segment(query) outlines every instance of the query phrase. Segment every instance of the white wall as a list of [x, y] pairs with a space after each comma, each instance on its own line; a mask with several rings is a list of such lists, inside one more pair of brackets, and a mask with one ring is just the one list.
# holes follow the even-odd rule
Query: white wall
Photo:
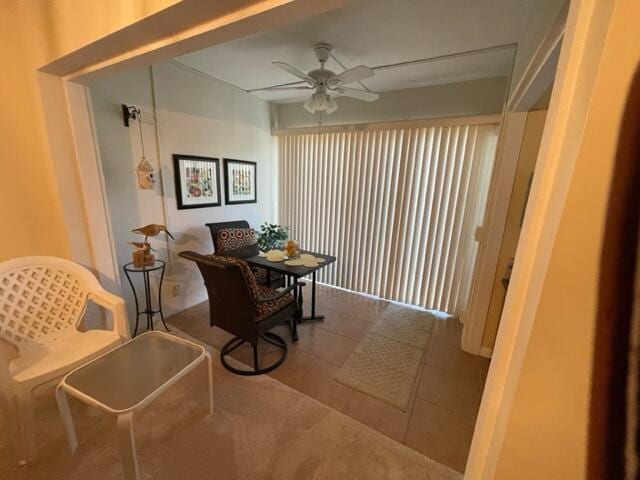
[[[156, 112], [158, 124], [160, 153], [163, 160], [163, 176], [165, 180], [165, 203], [167, 211], [167, 224], [177, 237], [174, 246], [175, 251], [191, 250], [202, 252], [212, 252], [212, 245], [209, 230], [203, 224], [210, 222], [245, 219], [256, 229], [263, 221], [275, 221], [275, 174], [274, 141], [271, 133], [269, 104], [254, 96], [227, 86], [174, 64], [164, 63], [152, 67], [157, 99]], [[258, 203], [185, 210], [177, 210], [175, 192], [172, 158], [173, 153], [220, 157], [221, 186], [224, 193], [223, 157], [257, 162], [257, 187]], [[183, 283], [182, 294], [172, 302], [176, 310], [200, 302], [206, 298], [199, 272], [194, 269], [192, 264], [174, 255], [173, 278]]]
[[[275, 219], [275, 169], [273, 140], [270, 134], [270, 110], [267, 102], [171, 63], [161, 63], [151, 67], [127, 72], [95, 83], [90, 88], [117, 259], [120, 268], [131, 259], [130, 241], [138, 239], [131, 229], [149, 223], [165, 223], [177, 240], [167, 242], [162, 235], [152, 242], [158, 257], [167, 260], [163, 306], [167, 315], [179, 311], [205, 299], [206, 295], [201, 278], [194, 265], [181, 259], [177, 253], [186, 249], [205, 253], [212, 251], [210, 235], [204, 223], [227, 220], [247, 219], [253, 227]], [[174, 153], [197, 155], [220, 158], [221, 186], [224, 192], [223, 157], [254, 161], [258, 163], [258, 203], [228, 206], [214, 207], [177, 211], [172, 157]], [[146, 157], [159, 172], [156, 189], [145, 191], [137, 189], [134, 169], [140, 158], [139, 132], [137, 122], [129, 128], [123, 127], [121, 103], [133, 104], [142, 109]], [[134, 318], [133, 299], [125, 279], [121, 276], [122, 292], [127, 300], [130, 319]], [[172, 283], [180, 284], [180, 294], [172, 297]]]
[[[97, 83], [90, 88], [93, 113], [105, 183], [106, 194], [116, 255], [120, 276], [121, 293], [127, 302], [129, 318], [132, 322], [135, 318], [134, 299], [121, 267], [131, 261], [131, 247], [128, 242], [141, 239], [130, 231], [135, 227], [150, 223], [164, 223], [164, 215], [162, 207], [160, 189], [148, 190], [140, 190], [136, 188], [135, 167], [140, 158], [141, 152], [138, 123], [134, 123], [130, 128], [124, 127], [121, 110], [121, 104], [136, 105], [144, 112], [143, 131], [145, 142], [145, 154], [150, 163], [157, 169], [158, 167], [151, 87], [150, 68], [144, 68], [130, 71]], [[151, 240], [153, 248], [160, 249], [158, 253], [162, 258], [166, 257], [165, 243], [161, 240]], [[140, 282], [136, 287], [143, 288]]]
[[312, 114], [303, 108], [303, 103], [283, 103], [274, 105], [276, 128], [285, 128], [309, 126], [315, 126], [319, 124], [330, 125], [403, 120], [501, 113], [508, 82], [508, 77], [489, 78], [424, 87], [381, 92], [380, 98], [375, 102], [365, 102], [343, 97], [336, 98], [339, 109], [330, 115], [318, 113]]

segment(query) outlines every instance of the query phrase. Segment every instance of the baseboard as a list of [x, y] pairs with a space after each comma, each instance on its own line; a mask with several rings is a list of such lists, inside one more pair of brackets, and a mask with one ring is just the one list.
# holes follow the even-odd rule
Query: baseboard
[[494, 351], [490, 348], [486, 347], [481, 347], [480, 352], [480, 356], [491, 359], [490, 358], [492, 357], [492, 352]]

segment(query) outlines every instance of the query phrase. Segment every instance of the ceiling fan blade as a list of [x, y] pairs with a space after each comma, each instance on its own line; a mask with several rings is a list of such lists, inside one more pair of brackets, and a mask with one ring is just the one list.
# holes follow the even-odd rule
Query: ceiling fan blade
[[292, 86], [282, 87], [275, 86], [271, 87], [268, 87], [256, 89], [252, 89], [252, 91], [279, 91], [300, 90], [313, 90], [313, 87], [309, 86]]
[[[300, 86], [300, 84], [306, 83], [305, 81], [297, 80], [298, 81], [289, 82], [280, 84], [272, 85], [268, 87], [263, 87], [266, 88], [285, 87]], [[246, 90], [249, 93], [256, 91], [262, 90], [264, 88], [255, 88]]]
[[315, 81], [310, 77], [301, 71], [294, 67], [286, 63], [282, 62], [271, 62], [276, 66], [285, 71], [307, 82], [311, 86], [315, 85]]
[[328, 80], [329, 86], [336, 86], [340, 84], [346, 84], [363, 80], [364, 79], [372, 77], [374, 75], [374, 71], [370, 68], [363, 65], [361, 65], [348, 69], [341, 73], [336, 75]]
[[345, 87], [339, 87], [334, 90], [338, 95], [354, 98], [360, 100], [371, 102], [376, 101], [380, 96], [379, 94], [372, 92]]

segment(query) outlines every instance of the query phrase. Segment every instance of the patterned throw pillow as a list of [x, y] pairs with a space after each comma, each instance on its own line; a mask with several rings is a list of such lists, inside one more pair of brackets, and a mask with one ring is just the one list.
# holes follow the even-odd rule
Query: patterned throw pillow
[[238, 249], [243, 247], [247, 247], [257, 245], [257, 236], [255, 230], [248, 228], [226, 228], [218, 231], [216, 237], [215, 245], [216, 251], [220, 253]]
[[218, 255], [209, 255], [210, 259], [220, 264], [231, 264], [239, 266], [241, 270], [254, 304], [255, 322], [260, 321], [285, 307], [294, 301], [293, 295], [289, 293], [272, 300], [258, 303], [257, 301], [259, 297], [269, 297], [274, 296], [279, 292], [275, 289], [258, 285], [254, 275], [250, 267], [244, 260], [234, 257], [229, 257]]
[[244, 279], [246, 283], [253, 301], [255, 301], [259, 295], [259, 289], [252, 271], [248, 264], [243, 260], [239, 258], [219, 255], [210, 255], [209, 259], [220, 264], [231, 264], [239, 266], [243, 274]]
[[[264, 302], [257, 303], [254, 308], [256, 315], [256, 321], [259, 321], [275, 313], [284, 308], [295, 300], [292, 293], [288, 293], [275, 299]], [[263, 286], [259, 286], [259, 295], [262, 297], [268, 297], [277, 294], [278, 290]]]

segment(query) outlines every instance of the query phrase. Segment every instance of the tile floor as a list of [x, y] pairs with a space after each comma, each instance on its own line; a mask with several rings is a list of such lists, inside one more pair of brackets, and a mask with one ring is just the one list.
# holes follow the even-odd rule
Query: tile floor
[[[289, 342], [288, 356], [284, 364], [269, 375], [274, 378], [443, 464], [460, 472], [464, 470], [488, 366], [488, 360], [460, 351], [461, 324], [455, 319], [438, 318], [433, 329], [421, 373], [408, 412], [403, 412], [383, 402], [337, 382], [334, 377], [358, 343], [364, 337], [387, 306], [388, 302], [325, 286], [318, 285], [317, 312], [326, 315], [324, 322], [302, 324], [299, 328], [300, 341], [292, 344], [285, 325], [273, 329]], [[208, 304], [204, 302], [170, 318], [169, 323], [216, 348], [220, 348], [231, 336], [217, 327], [209, 327]], [[251, 349], [242, 347], [233, 353], [236, 358], [250, 364], [251, 360]], [[305, 312], [309, 312], [310, 291], [307, 285], [304, 296]], [[266, 363], [275, 352], [267, 348], [261, 355]]]

